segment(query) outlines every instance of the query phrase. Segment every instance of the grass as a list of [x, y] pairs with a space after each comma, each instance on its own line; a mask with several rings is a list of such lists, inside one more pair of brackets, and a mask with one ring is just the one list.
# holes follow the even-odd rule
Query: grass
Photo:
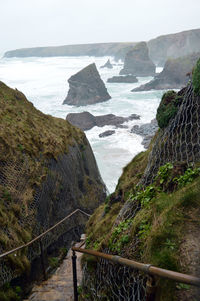
[[[3, 180], [3, 184], [0, 184], [0, 241], [3, 252], [19, 246], [31, 240], [32, 236], [32, 229], [34, 229], [36, 221], [36, 210], [30, 209], [33, 202], [36, 188], [40, 189], [49, 172], [47, 167], [50, 159], [55, 160], [61, 155], [68, 152], [70, 146], [78, 145], [83, 148], [88, 144], [84, 133], [64, 120], [44, 114], [35, 108], [26, 98], [23, 94], [17, 90], [11, 89], [0, 81], [0, 146], [1, 150], [0, 155], [0, 175]], [[29, 272], [30, 264], [25, 253], [19, 251], [15, 257], [14, 255], [7, 257], [7, 264], [13, 269], [17, 270], [18, 276], [25, 271]], [[30, 217], [29, 222], [22, 226], [19, 222], [25, 220]], [[57, 187], [55, 187], [55, 194], [57, 191]]]
[[[87, 227], [87, 232], [89, 236], [89, 241], [88, 248], [93, 248], [97, 245], [99, 250], [109, 248], [112, 254], [122, 255], [124, 257], [142, 262], [151, 264], [161, 268], [188, 273], [188, 266], [182, 262], [183, 256], [181, 250], [187, 235], [193, 228], [195, 233], [200, 231], [199, 205], [200, 185], [200, 175], [188, 178], [188, 172], [193, 175], [190, 169], [186, 170], [184, 174], [179, 176], [187, 179], [183, 186], [175, 186], [174, 191], [167, 190], [167, 184], [163, 192], [163, 179], [167, 183], [170, 176], [170, 182], [173, 171], [172, 165], [169, 164], [159, 169], [157, 180], [152, 184], [155, 190], [154, 194], [149, 193], [148, 188], [142, 194], [138, 194], [137, 190], [130, 188], [129, 190], [131, 202], [139, 202], [143, 205], [132, 220], [123, 220], [115, 226], [116, 216], [122, 206], [120, 202], [113, 204], [107, 213], [103, 216], [104, 206], [99, 207], [90, 220]], [[160, 287], [160, 300], [175, 300], [175, 297], [177, 288], [174, 282], [166, 280], [161, 280], [159, 285]], [[145, 153], [140, 153], [128, 166], [124, 172], [130, 174], [130, 168], [132, 165], [134, 174], [134, 168], [138, 168], [138, 163], [145, 159]], [[129, 186], [124, 182], [119, 184], [120, 187]], [[148, 198], [148, 203], [142, 202], [142, 198]], [[123, 174], [121, 178], [123, 180], [129, 178]], [[177, 180], [175, 173], [174, 176]]]

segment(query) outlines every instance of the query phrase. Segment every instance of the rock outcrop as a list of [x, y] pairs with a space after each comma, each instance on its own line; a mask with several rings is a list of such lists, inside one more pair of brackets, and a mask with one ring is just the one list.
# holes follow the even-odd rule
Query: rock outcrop
[[138, 78], [137, 80], [136, 76], [132, 75], [129, 75], [125, 76], [113, 76], [112, 78], [108, 78], [107, 82], [112, 83], [134, 83], [138, 82]]
[[147, 46], [146, 42], [141, 42], [136, 45], [133, 49], [126, 54], [123, 68], [120, 72], [121, 75], [126, 74], [131, 74], [137, 76], [154, 76], [155, 74], [155, 68], [156, 68], [154, 64], [149, 57], [148, 47]]
[[195, 30], [190, 30], [172, 34], [160, 36], [156, 38], [151, 40], [148, 42], [149, 54], [150, 57], [156, 65], [163, 66], [167, 60], [167, 59], [172, 58], [176, 58], [188, 55], [197, 52], [199, 52], [200, 48], [200, 29], [193, 29]]
[[182, 57], [175, 59], [168, 59], [166, 63], [165, 64], [163, 71], [157, 75], [154, 79], [144, 85], [142, 85], [132, 90], [132, 92], [143, 91], [148, 91], [153, 89], [157, 90], [168, 89], [179, 89], [186, 85], [187, 82], [190, 76], [191, 76], [192, 70], [197, 61], [200, 56], [200, 53], [195, 53], [190, 55]]
[[[79, 129], [64, 120], [46, 115], [36, 109], [20, 91], [11, 89], [0, 81], [0, 197], [1, 201], [0, 206], [0, 235], [1, 239], [0, 252], [2, 253], [26, 243], [55, 224], [73, 211], [78, 208], [90, 213], [103, 201], [106, 195], [106, 188], [101, 179], [93, 153], [85, 134]], [[38, 242], [22, 252], [18, 252], [17, 257], [12, 256], [1, 262], [0, 281], [0, 286], [25, 273], [27, 278], [28, 270], [36, 268], [38, 277], [40, 268], [36, 261], [40, 254]], [[54, 232], [49, 233], [43, 240], [44, 253], [48, 255], [62, 247], [68, 248], [75, 234], [77, 239], [87, 220], [84, 215], [77, 213], [68, 220]]]
[[144, 137], [142, 143], [146, 149], [148, 148], [152, 138], [153, 138], [155, 134], [159, 127], [156, 119], [152, 119], [150, 123], [142, 124], [141, 126], [137, 125], [134, 125], [131, 130], [131, 133], [134, 133], [143, 137]]
[[91, 104], [95, 104], [97, 103], [106, 101], [110, 99], [111, 97], [108, 93], [104, 83], [100, 77], [100, 76], [95, 64], [94, 63], [89, 65], [74, 75], [70, 77], [68, 81], [69, 83], [69, 89], [68, 94], [66, 98], [63, 103], [64, 104], [72, 105], [77, 106], [83, 106]]
[[100, 134], [99, 135], [100, 138], [106, 137], [114, 134], [116, 132], [113, 130], [109, 130], [107, 131], [106, 131]]
[[108, 59], [108, 61], [102, 66], [99, 68], [105, 68], [112, 69], [113, 67], [113, 66], [110, 61], [110, 59]]
[[95, 116], [88, 112], [84, 112], [80, 113], [72, 113], [68, 114], [66, 118], [71, 124], [76, 126], [85, 131], [89, 130], [95, 126], [102, 127], [106, 125], [112, 125], [118, 127], [120, 127], [122, 123], [126, 122], [127, 121], [137, 119], [135, 120], [140, 119], [140, 116], [136, 114], [132, 114], [132, 115], [128, 117], [122, 117], [113, 115], [115, 114], [110, 114], [98, 116]]

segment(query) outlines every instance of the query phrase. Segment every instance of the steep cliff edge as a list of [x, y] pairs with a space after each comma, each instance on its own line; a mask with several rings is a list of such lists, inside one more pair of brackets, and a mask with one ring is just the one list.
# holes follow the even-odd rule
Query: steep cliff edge
[[[42, 232], [52, 226], [73, 211], [78, 208], [90, 213], [104, 200], [106, 188], [101, 179], [92, 150], [84, 133], [64, 120], [46, 115], [36, 109], [20, 91], [11, 89], [0, 81], [0, 210], [0, 254], [27, 242]], [[25, 251], [18, 252], [16, 257], [14, 254], [1, 261], [0, 281], [1, 285], [28, 272], [40, 253], [37, 242]], [[68, 247], [73, 236], [71, 234], [83, 229], [86, 219], [80, 215], [76, 215], [43, 240], [44, 249], [46, 253], [62, 246]], [[3, 300], [3, 293], [0, 292], [0, 299]]]
[[[87, 227], [88, 238], [87, 247], [157, 266], [163, 268], [193, 275], [200, 276], [200, 217], [200, 204], [199, 200], [200, 186], [200, 144], [199, 140], [200, 134], [199, 120], [200, 112], [200, 61], [198, 61], [193, 73], [192, 83], [178, 93], [171, 91], [165, 94], [158, 109], [157, 116], [158, 124], [160, 128], [153, 139], [148, 150], [139, 154], [124, 168], [123, 173], [119, 180], [115, 193], [109, 196], [104, 204], [97, 209], [89, 221]], [[126, 300], [145, 300], [146, 277], [134, 270], [103, 262], [96, 261], [86, 257], [84, 264], [85, 274], [83, 284], [83, 292], [90, 292], [87, 300], [93, 300], [93, 293], [118, 301], [118, 296], [122, 296]], [[192, 287], [177, 284], [173, 281], [157, 279], [157, 285], [156, 300], [166, 301], [179, 300], [198, 300], [199, 291]]]
[[200, 46], [200, 29], [192, 29], [194, 30], [190, 30], [168, 35], [163, 35], [149, 41], [148, 43], [149, 53], [150, 57], [156, 65], [163, 66], [168, 58], [176, 58], [187, 55], [197, 52], [199, 52]]

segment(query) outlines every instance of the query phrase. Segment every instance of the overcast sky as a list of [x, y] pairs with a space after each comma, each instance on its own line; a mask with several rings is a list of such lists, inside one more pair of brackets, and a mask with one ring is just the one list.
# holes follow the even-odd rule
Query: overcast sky
[[148, 40], [159, 35], [177, 32], [196, 28], [200, 28], [200, 0], [0, 0], [0, 52], [25, 47], [75, 44], [84, 43], [107, 42]]

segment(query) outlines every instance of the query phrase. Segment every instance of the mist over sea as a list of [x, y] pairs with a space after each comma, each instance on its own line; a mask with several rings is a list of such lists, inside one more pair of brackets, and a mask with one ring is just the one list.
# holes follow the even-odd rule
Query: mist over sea
[[[139, 82], [134, 84], [110, 83], [106, 82], [108, 78], [118, 74], [122, 66], [118, 64], [113, 66], [113, 69], [99, 68], [107, 61], [108, 57], [54, 57], [52, 58], [0, 58], [0, 80], [12, 88], [16, 88], [25, 94], [28, 100], [32, 102], [36, 108], [47, 114], [65, 119], [68, 113], [88, 111], [94, 115], [102, 115], [111, 113], [120, 116], [129, 117], [132, 113], [141, 115], [141, 120], [135, 120], [127, 122], [128, 129], [117, 129], [113, 126], [106, 126], [102, 128], [97, 127], [85, 132], [94, 152], [101, 175], [110, 193], [114, 191], [115, 187], [125, 165], [138, 153], [145, 149], [141, 144], [143, 138], [129, 132], [134, 124], [141, 124], [149, 122], [155, 117], [157, 108], [159, 104], [163, 91], [137, 92], [129, 92], [134, 88], [149, 81], [152, 77], [139, 78]], [[67, 81], [69, 77], [88, 65], [88, 64], [95, 62], [95, 63], [112, 99], [106, 102], [82, 107], [75, 107], [61, 104], [67, 95], [69, 86]], [[103, 138], [99, 138], [99, 134], [109, 129], [113, 129], [117, 132], [111, 136]], [[111, 59], [111, 63], [117, 64]]]

